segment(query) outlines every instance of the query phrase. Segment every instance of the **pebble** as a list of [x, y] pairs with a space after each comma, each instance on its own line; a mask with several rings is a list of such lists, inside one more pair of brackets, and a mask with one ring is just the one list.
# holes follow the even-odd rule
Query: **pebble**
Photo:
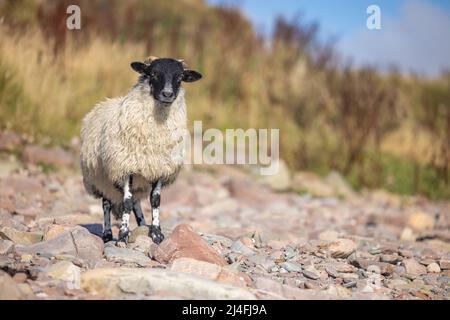
[[314, 280], [315, 280], [319, 279], [319, 275], [314, 272], [306, 270], [303, 270], [303, 275], [308, 278]]
[[413, 259], [407, 259], [403, 261], [403, 264], [405, 268], [407, 273], [414, 276], [422, 275], [427, 273], [427, 268], [420, 264], [415, 260]]
[[441, 268], [440, 267], [437, 263], [434, 262], [430, 264], [427, 267], [427, 272], [432, 273], [439, 273], [441, 272]]
[[302, 272], [302, 267], [299, 263], [293, 262], [285, 262], [280, 265], [280, 266], [286, 270], [290, 272]]
[[397, 264], [397, 263], [402, 261], [402, 258], [400, 256], [396, 255], [387, 254], [383, 254], [382, 256], [381, 254], [380, 261], [383, 262], [384, 262], [392, 264]]

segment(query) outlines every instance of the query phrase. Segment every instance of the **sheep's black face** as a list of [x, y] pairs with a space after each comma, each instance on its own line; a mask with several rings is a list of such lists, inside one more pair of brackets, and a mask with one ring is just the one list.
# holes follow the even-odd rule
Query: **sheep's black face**
[[181, 84], [181, 81], [190, 82], [197, 81], [202, 77], [200, 73], [192, 70], [187, 70], [183, 68], [183, 64], [177, 60], [166, 58], [153, 60], [150, 65], [139, 62], [134, 62], [130, 65], [134, 70], [146, 76], [152, 89], [153, 98], [165, 105], [169, 105], [177, 98]]

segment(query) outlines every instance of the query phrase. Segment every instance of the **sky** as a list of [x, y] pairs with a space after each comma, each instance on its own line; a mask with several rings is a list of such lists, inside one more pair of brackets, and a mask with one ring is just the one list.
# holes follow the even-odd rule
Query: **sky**
[[[263, 34], [270, 34], [274, 19], [279, 15], [291, 18], [298, 14], [308, 21], [318, 21], [321, 27], [320, 38], [327, 39], [333, 37], [337, 39], [336, 47], [344, 57], [352, 58], [357, 65], [370, 64], [386, 70], [393, 63], [406, 72], [413, 72], [430, 76], [436, 75], [446, 69], [450, 71], [450, 1], [445, 0], [274, 0], [206, 0], [212, 4], [225, 4], [238, 6], [251, 20], [258, 31]], [[369, 16], [366, 12], [368, 6], [373, 4], [379, 6], [381, 11], [381, 30], [369, 30], [366, 25], [366, 21]]]

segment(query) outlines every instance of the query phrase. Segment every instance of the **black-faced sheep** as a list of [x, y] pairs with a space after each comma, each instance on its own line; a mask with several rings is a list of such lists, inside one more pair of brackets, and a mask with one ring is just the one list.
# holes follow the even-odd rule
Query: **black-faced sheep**
[[111, 219], [111, 212], [118, 218], [123, 218], [119, 234], [119, 241], [128, 241], [130, 212], [133, 211], [139, 226], [146, 224], [139, 200], [149, 195], [152, 208], [152, 222], [149, 235], [155, 243], [159, 243], [164, 239], [159, 222], [159, 212], [161, 188], [171, 183], [176, 179], [183, 162], [183, 155], [173, 155], [174, 152], [182, 152], [183, 139], [173, 133], [187, 128], [187, 115], [183, 89], [181, 85], [181, 81], [190, 82], [197, 81], [202, 77], [200, 73], [186, 69], [182, 61], [173, 59], [149, 57], [145, 62], [132, 62], [131, 67], [140, 74], [139, 80], [125, 96], [109, 99], [96, 105], [83, 119], [81, 134], [81, 165], [84, 185], [88, 193], [102, 200], [104, 215], [104, 225], [103, 238], [105, 242], [112, 240]]

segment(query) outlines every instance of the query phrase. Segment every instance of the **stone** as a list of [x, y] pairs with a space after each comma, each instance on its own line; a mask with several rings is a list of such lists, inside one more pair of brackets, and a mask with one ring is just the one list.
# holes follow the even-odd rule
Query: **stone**
[[435, 220], [432, 215], [428, 214], [424, 212], [417, 212], [410, 215], [410, 216], [408, 220], [408, 226], [414, 230], [418, 231], [422, 231], [429, 230], [434, 228]]
[[134, 239], [134, 242], [128, 244], [128, 247], [133, 250], [141, 252], [147, 255], [149, 254], [152, 248], [155, 244], [153, 243], [152, 239], [147, 236], [139, 235]]
[[60, 147], [44, 148], [40, 146], [33, 145], [29, 145], [24, 148], [22, 153], [22, 157], [25, 162], [34, 164], [39, 165], [45, 164], [46, 165], [51, 165], [57, 167], [65, 167], [73, 165], [74, 161], [74, 156]]
[[338, 196], [345, 198], [354, 198], [356, 194], [355, 193], [355, 192], [352, 188], [343, 177], [341, 174], [335, 171], [331, 171], [324, 180], [324, 182], [331, 186], [334, 190], [334, 193]]
[[[12, 215], [7, 211], [3, 209], [1, 209], [2, 203], [4, 201], [0, 201], [0, 226], [13, 228], [14, 229], [20, 231], [27, 231], [28, 227], [24, 224], [16, 219], [14, 219]], [[11, 211], [15, 210], [15, 206], [13, 203], [12, 206]]]
[[192, 258], [196, 260], [204, 261], [223, 266], [227, 264], [226, 260], [193, 230], [189, 225], [181, 224], [174, 229], [171, 235], [162, 242], [155, 251], [154, 258], [161, 263], [172, 263], [175, 259], [183, 257]]
[[418, 263], [416, 260], [412, 259], [407, 259], [402, 262], [404, 267], [405, 267], [407, 273], [411, 275], [416, 276], [422, 275], [427, 273], [427, 271], [426, 267]]
[[102, 258], [103, 252], [103, 243], [102, 239], [92, 234], [86, 229], [80, 226], [75, 226], [75, 227], [51, 239], [31, 245], [18, 248], [16, 248], [16, 251], [25, 253], [55, 256], [57, 255], [66, 254], [72, 255], [88, 261], [96, 261]]
[[200, 277], [156, 268], [150, 269], [128, 268], [100, 268], [87, 271], [81, 275], [81, 288], [92, 294], [110, 298], [117, 298], [130, 296], [134, 297], [161, 293], [172, 294], [176, 296], [180, 296], [185, 299], [221, 299], [244, 300], [252, 300], [256, 299], [255, 295], [245, 289], [224, 284], [219, 282], [203, 279]]
[[251, 255], [255, 253], [251, 248], [246, 245], [239, 239], [233, 243], [230, 249], [232, 251], [237, 253], [241, 253], [245, 255]]
[[319, 278], [320, 276], [316, 273], [308, 270], [303, 270], [303, 275], [308, 278], [314, 280], [320, 279]]
[[315, 174], [308, 172], [297, 172], [294, 176], [292, 182], [293, 189], [298, 192], [302, 193], [306, 192], [310, 194], [315, 197], [327, 198], [335, 196], [334, 189], [333, 187], [323, 181], [323, 179]]
[[72, 262], [68, 261], [60, 261], [46, 269], [46, 274], [53, 278], [69, 282], [73, 284], [77, 288], [81, 287], [80, 286], [81, 269], [73, 264]]
[[268, 241], [267, 246], [275, 250], [280, 250], [284, 248], [288, 243], [286, 241], [274, 240], [273, 239]]
[[290, 272], [302, 272], [303, 269], [302, 268], [301, 264], [294, 262], [283, 262], [280, 266], [286, 270]]
[[375, 265], [370, 265], [367, 267], [367, 271], [370, 272], [378, 274], [381, 274], [381, 268], [379, 266]]
[[129, 236], [129, 243], [134, 243], [136, 240], [138, 236], [144, 236], [148, 237], [149, 235], [149, 227], [147, 226], [138, 226], [132, 230]]
[[7, 273], [2, 270], [0, 270], [0, 300], [15, 300], [22, 299], [25, 297], [24, 296], [18, 285]]
[[330, 244], [328, 247], [328, 250], [333, 258], [346, 258], [352, 254], [357, 248], [358, 247], [354, 240], [347, 239], [338, 239]]
[[73, 226], [60, 225], [56, 224], [50, 224], [45, 227], [44, 231], [43, 240], [45, 241], [54, 238], [59, 235], [73, 228]]
[[334, 241], [338, 240], [339, 237], [339, 233], [337, 231], [331, 230], [321, 232], [318, 236], [318, 239], [324, 241]]
[[[254, 282], [255, 288], [257, 288], [259, 292], [268, 295], [272, 299], [279, 299], [302, 300], [316, 300], [333, 299], [329, 294], [318, 291], [308, 290], [301, 289], [287, 285], [284, 285], [278, 282], [271, 279], [261, 277], [257, 277]], [[268, 296], [263, 296], [263, 299]]]
[[450, 259], [442, 259], [439, 261], [439, 265], [441, 269], [445, 270], [449, 270], [450, 268]]
[[397, 263], [402, 261], [402, 259], [401, 257], [397, 255], [387, 254], [383, 254], [382, 256], [381, 254], [380, 261], [383, 262], [384, 262], [392, 264], [397, 264]]
[[248, 284], [251, 284], [251, 279], [245, 274], [236, 270], [226, 267], [224, 267], [210, 263], [189, 258], [177, 258], [173, 263], [170, 270], [176, 272], [181, 272], [199, 276], [206, 279], [220, 282], [235, 286], [242, 287], [246, 288]]
[[5, 239], [12, 241], [17, 244], [22, 245], [28, 245], [36, 243], [41, 241], [43, 236], [41, 233], [33, 232], [29, 232], [19, 231], [13, 228], [8, 227], [4, 227], [0, 229], [0, 238]]
[[416, 237], [412, 230], [412, 229], [411, 229], [407, 227], [403, 229], [400, 236], [400, 240], [405, 241], [413, 242], [416, 241]]
[[24, 283], [27, 279], [28, 278], [26, 274], [22, 272], [19, 272], [15, 274], [14, 275], [12, 278], [16, 283]]
[[291, 178], [289, 170], [285, 162], [281, 159], [275, 164], [272, 165], [278, 165], [278, 169], [275, 174], [267, 175], [262, 176], [261, 181], [264, 184], [268, 186], [275, 191], [288, 191], [291, 187]]
[[325, 270], [331, 277], [336, 278], [340, 277], [340, 275], [338, 271], [332, 266], [331, 265], [327, 265], [325, 268]]
[[31, 254], [22, 254], [20, 257], [20, 261], [24, 263], [30, 263], [32, 261], [33, 257]]
[[441, 268], [440, 267], [437, 263], [434, 262], [430, 264], [427, 267], [427, 272], [432, 273], [439, 273], [441, 272]]
[[8, 240], [0, 239], [0, 255], [6, 255], [14, 250], [14, 244], [12, 241]]
[[135, 264], [143, 267], [152, 265], [152, 260], [147, 256], [144, 253], [131, 250], [132, 249], [123, 248], [112, 246], [106, 246], [104, 250], [105, 258], [106, 256], [107, 261], [120, 263], [123, 264]]

